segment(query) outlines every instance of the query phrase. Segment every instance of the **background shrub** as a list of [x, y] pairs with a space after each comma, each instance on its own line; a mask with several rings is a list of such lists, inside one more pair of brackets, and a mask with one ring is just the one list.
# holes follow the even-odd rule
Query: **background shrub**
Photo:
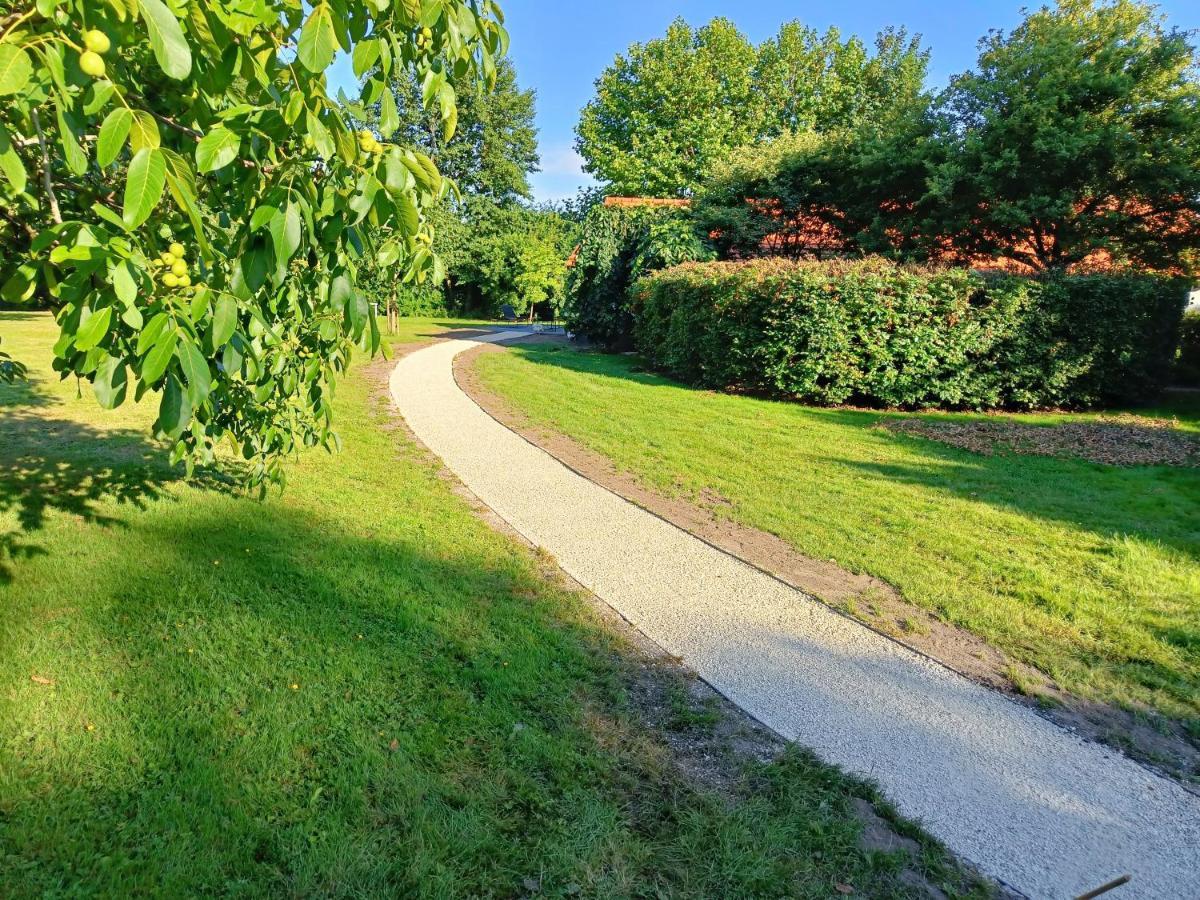
[[1200, 386], [1200, 312], [1189, 312], [1183, 318], [1180, 331], [1180, 342], [1176, 364], [1176, 377], [1181, 383]]
[[647, 272], [689, 261], [713, 259], [714, 253], [697, 231], [687, 209], [680, 207], [626, 207], [597, 205], [584, 218], [576, 261], [567, 278], [565, 316], [569, 329], [598, 343], [612, 347], [626, 347], [632, 344], [633, 319], [630, 307], [630, 288], [639, 277]]
[[1036, 279], [1007, 275], [985, 275], [967, 270], [905, 267], [879, 259], [817, 263], [767, 259], [741, 263], [688, 264], [647, 276], [635, 286], [636, 345], [652, 364], [687, 382], [703, 387], [740, 389], [825, 404], [858, 403], [887, 407], [1024, 408], [1135, 402], [1152, 396], [1168, 377], [1186, 290], [1181, 279], [1143, 275], [1048, 276]]

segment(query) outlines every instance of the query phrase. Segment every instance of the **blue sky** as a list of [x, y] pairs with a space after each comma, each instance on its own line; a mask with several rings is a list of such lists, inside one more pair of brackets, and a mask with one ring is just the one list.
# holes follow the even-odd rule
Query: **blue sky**
[[[756, 44], [775, 33], [781, 22], [797, 18], [821, 30], [832, 24], [869, 42], [885, 25], [903, 25], [920, 34], [932, 52], [930, 76], [932, 85], [943, 86], [951, 75], [971, 67], [976, 59], [976, 43], [991, 28], [1009, 29], [1021, 20], [1020, 8], [1041, 4], [1019, 0], [815, 0], [800, 2], [780, 0], [742, 0], [736, 3], [711, 0], [604, 0], [592, 3], [575, 0], [501, 0], [512, 40], [510, 53], [522, 86], [536, 89], [542, 170], [532, 180], [537, 200], [570, 197], [587, 179], [572, 148], [579, 110], [592, 97], [594, 80], [628, 45], [662, 35], [670, 21], [680, 15], [696, 26], [719, 14], [730, 18]], [[1170, 24], [1186, 29], [1200, 28], [1199, 0], [1168, 0], [1159, 4]], [[352, 83], [348, 62], [335, 63], [334, 85]]]

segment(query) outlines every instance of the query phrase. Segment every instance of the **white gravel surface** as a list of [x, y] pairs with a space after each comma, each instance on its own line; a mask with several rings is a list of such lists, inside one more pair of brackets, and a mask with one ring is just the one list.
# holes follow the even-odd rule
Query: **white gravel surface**
[[504, 341], [522, 333], [502, 332], [476, 339], [446, 341], [415, 352], [400, 360], [391, 378], [391, 396], [414, 432], [473, 493], [528, 539], [553, 555], [563, 569], [754, 717], [833, 764], [875, 780], [897, 808], [988, 874], [1033, 898], [1070, 898], [1126, 872], [1133, 882], [1108, 896], [1126, 898], [1200, 898], [1200, 799], [1107, 748], [1081, 740], [1030, 711], [896, 644], [578, 475], [483, 412], [454, 382], [452, 358], [482, 341]]

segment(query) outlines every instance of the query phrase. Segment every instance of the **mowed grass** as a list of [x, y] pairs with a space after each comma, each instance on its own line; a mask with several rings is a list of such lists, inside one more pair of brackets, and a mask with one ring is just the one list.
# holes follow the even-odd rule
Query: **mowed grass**
[[[1200, 738], [1200, 470], [1163, 467], [1120, 468], [1076, 460], [1028, 456], [983, 456], [876, 427], [884, 415], [865, 411], [822, 409], [689, 389], [640, 370], [636, 358], [531, 346], [478, 358], [483, 382], [535, 421], [575, 438], [658, 490], [698, 500], [711, 491], [730, 501], [715, 512], [779, 536], [803, 553], [882, 578], [897, 587], [906, 599], [984, 637], [1016, 658], [1034, 664], [1078, 696], [1162, 713], [1186, 723]], [[1186, 394], [1179, 403], [1155, 411], [1179, 415], [1182, 427], [1197, 428], [1200, 404]], [[1067, 418], [1062, 413], [1019, 417], [1046, 425]]]
[[[662, 739], [638, 724], [624, 690], [632, 663], [582, 599], [546, 580], [533, 553], [485, 526], [387, 416], [362, 369], [339, 386], [339, 425], [347, 450], [338, 456], [310, 452], [290, 466], [287, 491], [262, 503], [238, 496], [215, 474], [186, 483], [145, 435], [154, 412], [146, 405], [106, 413], [48, 370], [55, 325], [47, 316], [0, 313], [5, 348], [31, 365], [32, 383], [0, 390], [0, 896], [480, 897], [545, 896], [833, 896], [839, 883], [867, 896], [906, 896], [899, 857], [861, 851], [849, 798], [872, 792], [799, 752], [747, 770], [732, 795], [711, 793], [677, 775]], [[936, 883], [954, 878], [941, 852], [926, 840], [921, 864]], [[406, 321], [400, 342], [439, 332], [441, 324]]]

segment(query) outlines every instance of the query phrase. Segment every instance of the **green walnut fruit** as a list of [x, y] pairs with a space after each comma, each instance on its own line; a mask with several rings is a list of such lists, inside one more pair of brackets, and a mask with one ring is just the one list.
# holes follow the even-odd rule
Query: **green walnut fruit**
[[83, 33], [83, 42], [86, 50], [98, 54], [104, 54], [108, 52], [111, 47], [111, 42], [107, 35], [103, 32], [96, 29], [92, 29]]
[[79, 58], [80, 69], [86, 74], [94, 78], [100, 78], [104, 76], [106, 68], [104, 61], [100, 55], [93, 51], [89, 50], [82, 53]]

